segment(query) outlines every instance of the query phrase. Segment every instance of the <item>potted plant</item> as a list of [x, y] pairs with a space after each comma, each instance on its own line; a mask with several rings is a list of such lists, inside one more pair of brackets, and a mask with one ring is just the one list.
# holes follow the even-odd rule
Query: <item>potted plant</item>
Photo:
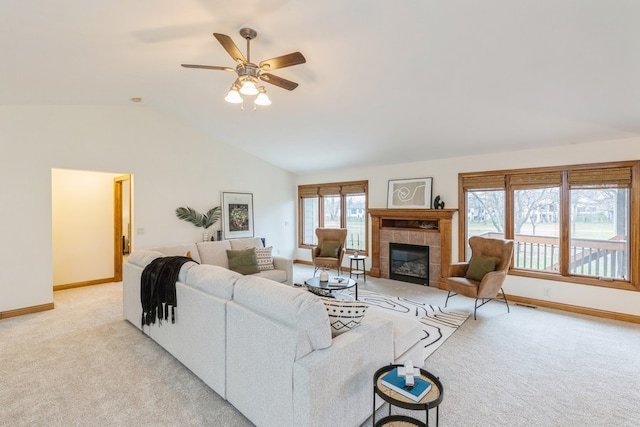
[[176, 209], [176, 216], [181, 219], [191, 223], [197, 227], [201, 227], [204, 228], [203, 237], [203, 241], [208, 241], [209, 237], [208, 228], [215, 224], [219, 220], [221, 213], [221, 206], [211, 208], [204, 215], [189, 207], [180, 207]]

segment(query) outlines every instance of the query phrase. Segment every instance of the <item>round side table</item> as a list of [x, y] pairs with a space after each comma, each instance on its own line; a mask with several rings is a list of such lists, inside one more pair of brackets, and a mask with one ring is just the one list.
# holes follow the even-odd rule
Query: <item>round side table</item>
[[[349, 255], [350, 265], [350, 270], [349, 277], [356, 276], [356, 280], [362, 275], [365, 282], [366, 280], [366, 272], [365, 261], [368, 257], [361, 255]], [[354, 266], [355, 263], [355, 268]]]
[[[419, 401], [414, 401], [394, 391], [382, 384], [380, 380], [383, 375], [395, 368], [404, 365], [393, 364], [381, 368], [376, 371], [373, 378], [373, 426], [376, 427], [390, 425], [391, 423], [401, 421], [411, 425], [423, 427], [429, 426], [429, 409], [436, 408], [436, 426], [439, 426], [439, 406], [443, 399], [444, 390], [442, 384], [438, 378], [431, 373], [423, 369], [419, 369], [421, 378], [431, 383], [432, 387], [424, 397]], [[409, 416], [403, 415], [391, 415], [391, 408], [393, 406], [416, 411], [421, 410], [425, 410], [425, 423]], [[380, 397], [389, 404], [389, 414], [377, 422], [375, 418], [376, 404], [376, 395]]]

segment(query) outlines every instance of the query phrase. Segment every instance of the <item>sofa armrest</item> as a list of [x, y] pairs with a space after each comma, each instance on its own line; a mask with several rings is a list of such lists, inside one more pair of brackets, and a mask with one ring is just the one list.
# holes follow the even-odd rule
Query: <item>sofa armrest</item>
[[291, 286], [293, 285], [293, 260], [289, 258], [273, 256], [273, 260], [274, 268], [278, 270], [282, 270], [286, 272], [287, 277], [287, 281], [285, 283]]
[[360, 425], [371, 415], [373, 374], [381, 367], [393, 362], [393, 353], [392, 324], [389, 320], [376, 318], [367, 319], [365, 314], [362, 324], [358, 327], [334, 338], [331, 346], [325, 349], [315, 351], [296, 361], [294, 365], [294, 425], [317, 426], [344, 425]]

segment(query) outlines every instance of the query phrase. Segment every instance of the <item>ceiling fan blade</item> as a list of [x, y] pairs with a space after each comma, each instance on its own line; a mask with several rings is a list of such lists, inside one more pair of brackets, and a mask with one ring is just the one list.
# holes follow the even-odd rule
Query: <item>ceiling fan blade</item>
[[265, 60], [260, 62], [259, 65], [260, 68], [266, 70], [272, 70], [301, 64], [306, 62], [305, 57], [299, 52], [295, 52], [289, 54]]
[[298, 84], [294, 82], [285, 79], [268, 73], [260, 73], [260, 79], [264, 81], [274, 85], [291, 91], [298, 87]]
[[213, 33], [214, 36], [234, 60], [235, 61], [241, 63], [247, 63], [247, 60], [237, 46], [229, 36], [223, 34], [217, 33]]
[[189, 68], [205, 69], [214, 70], [231, 71], [235, 71], [234, 68], [229, 67], [217, 66], [202, 65], [186, 64], [181, 64], [182, 67]]

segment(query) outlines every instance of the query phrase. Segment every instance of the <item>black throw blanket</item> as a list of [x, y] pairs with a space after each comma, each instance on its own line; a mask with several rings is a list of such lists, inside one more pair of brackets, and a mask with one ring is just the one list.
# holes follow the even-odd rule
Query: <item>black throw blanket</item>
[[171, 306], [171, 322], [175, 324], [175, 308], [177, 307], [176, 292], [176, 284], [181, 267], [187, 262], [194, 260], [192, 258], [183, 256], [170, 256], [166, 257], [161, 257], [154, 260], [144, 268], [141, 278], [141, 282], [140, 295], [142, 307], [142, 326], [146, 325], [155, 324], [156, 317], [160, 323], [164, 320], [169, 320], [169, 306]]

